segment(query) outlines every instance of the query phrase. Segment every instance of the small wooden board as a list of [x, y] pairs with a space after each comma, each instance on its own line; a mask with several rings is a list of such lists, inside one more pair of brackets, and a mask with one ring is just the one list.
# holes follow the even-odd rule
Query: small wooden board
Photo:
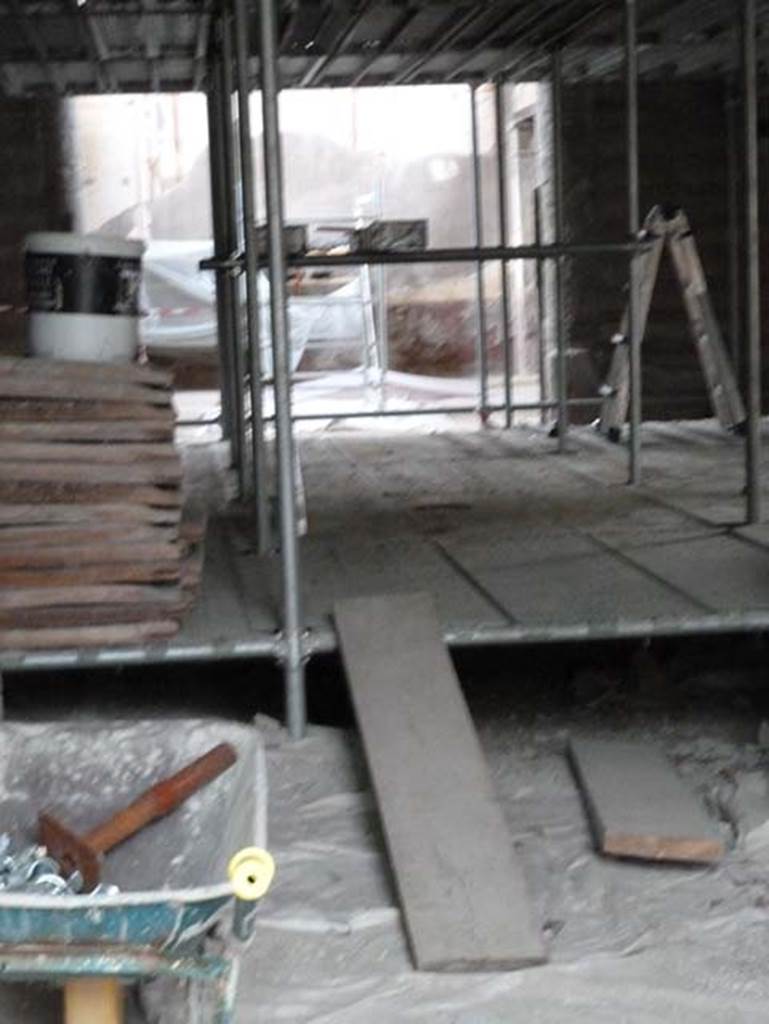
[[182, 503], [181, 492], [175, 488], [166, 488], [149, 485], [140, 485], [117, 483], [24, 481], [4, 481], [0, 478], [0, 503], [21, 504], [43, 503], [48, 504], [62, 503], [66, 505], [78, 502], [98, 504], [125, 503], [152, 506], [163, 508], [179, 508]]
[[180, 507], [166, 508], [155, 508], [147, 506], [112, 503], [76, 504], [55, 503], [17, 504], [0, 504], [0, 527], [46, 525], [61, 526], [65, 524], [96, 525], [122, 523], [129, 529], [136, 524], [176, 525], [180, 523], [181, 513]]
[[121, 544], [108, 542], [100, 544], [37, 546], [18, 546], [11, 548], [0, 548], [0, 571], [6, 570], [79, 568], [90, 565], [110, 565], [114, 563], [130, 563], [171, 564], [182, 557], [183, 546], [177, 543], [137, 543]]
[[68, 649], [99, 647], [114, 645], [138, 645], [146, 643], [167, 641], [179, 631], [179, 623], [172, 621], [159, 621], [123, 624], [37, 629], [0, 629], [0, 648], [15, 650]]
[[122, 484], [179, 485], [182, 479], [182, 466], [180, 460], [150, 460], [145, 464], [85, 464], [81, 462], [68, 463], [62, 454], [62, 461], [19, 462], [5, 461], [0, 457], [0, 482], [71, 484]]
[[101, 525], [37, 525], [29, 527], [5, 526], [0, 523], [0, 552], [19, 546], [52, 547], [101, 545], [107, 543], [119, 545], [173, 543], [179, 539], [181, 533], [173, 526], [160, 526], [149, 524], [119, 522], [112, 524], [108, 522]]
[[34, 424], [51, 423], [58, 425], [64, 422], [94, 422], [131, 421], [138, 424], [158, 424], [171, 429], [175, 426], [175, 415], [172, 406], [160, 406], [133, 401], [129, 402], [65, 399], [55, 401], [4, 398], [0, 396], [0, 422], [30, 422]]
[[151, 561], [118, 563], [63, 568], [41, 569], [16, 569], [0, 570], [0, 588], [31, 587], [60, 587], [122, 583], [137, 583], [178, 582], [185, 563], [175, 559], [173, 561], [163, 562]]
[[79, 586], [6, 589], [0, 592], [0, 611], [17, 610], [23, 611], [59, 607], [98, 605], [132, 605], [151, 604], [156, 607], [172, 609], [186, 606], [190, 598], [178, 586], [166, 585], [94, 584]]
[[0, 398], [15, 400], [19, 399], [48, 400], [56, 404], [62, 401], [81, 400], [90, 401], [146, 403], [169, 408], [171, 400], [169, 391], [131, 382], [103, 380], [97, 376], [62, 376], [51, 374], [26, 374], [0, 374]]
[[532, 923], [527, 891], [507, 827], [493, 791], [483, 753], [441, 634], [432, 598], [420, 593], [342, 600], [335, 605], [335, 616], [342, 652], [416, 964], [422, 970], [505, 970], [542, 963], [546, 957], [540, 937]]
[[724, 842], [715, 826], [708, 817], [700, 800], [684, 783], [661, 751], [646, 744], [615, 741], [570, 739], [569, 756], [585, 805], [597, 847], [602, 852], [616, 857], [692, 863], [709, 863], [720, 860], [725, 852]]
[[13, 374], [15, 376], [30, 375], [35, 377], [86, 378], [112, 382], [126, 382], [168, 389], [173, 386], [173, 373], [153, 367], [134, 363], [128, 364], [117, 364], [62, 360], [53, 360], [37, 357], [33, 359], [21, 357], [1, 357], [0, 362], [0, 376]]
[[[70, 420], [54, 422], [0, 421], [0, 442], [36, 442], [59, 443], [63, 442], [88, 443], [99, 445], [109, 442], [171, 442], [175, 428], [172, 421], [160, 422], [143, 419], [135, 421], [112, 420], [108, 421]], [[0, 408], [4, 413], [9, 410]]]
[[52, 462], [99, 464], [143, 464], [149, 462], [154, 466], [160, 463], [167, 468], [180, 464], [180, 457], [172, 444], [138, 443], [69, 443], [60, 439], [44, 443], [33, 441], [5, 441], [0, 435], [0, 459], [4, 462], [20, 462], [31, 461], [35, 463]]

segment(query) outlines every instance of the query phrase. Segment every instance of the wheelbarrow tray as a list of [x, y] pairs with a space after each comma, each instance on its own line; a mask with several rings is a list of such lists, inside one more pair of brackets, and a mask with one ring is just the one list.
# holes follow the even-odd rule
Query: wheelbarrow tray
[[220, 742], [229, 742], [238, 750], [238, 763], [169, 815], [149, 826], [104, 857], [102, 881], [120, 886], [120, 894], [112, 896], [58, 896], [0, 892], [0, 945], [33, 946], [41, 944], [142, 946], [167, 951], [189, 947], [232, 907], [234, 899], [227, 875], [228, 859], [243, 846], [266, 845], [266, 776], [263, 747], [258, 731], [253, 727], [212, 719], [154, 719], [135, 721], [0, 724], [0, 830], [11, 833], [14, 849], [37, 841], [36, 819], [40, 810], [50, 810], [75, 831], [85, 832], [129, 803], [147, 787], [167, 777]]

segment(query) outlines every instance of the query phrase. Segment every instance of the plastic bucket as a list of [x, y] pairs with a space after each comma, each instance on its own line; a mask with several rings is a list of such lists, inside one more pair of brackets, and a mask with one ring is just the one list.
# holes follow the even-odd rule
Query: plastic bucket
[[33, 233], [25, 240], [25, 266], [28, 313], [27, 339], [29, 355], [54, 359], [119, 363], [129, 363], [136, 358], [139, 345], [141, 259], [145, 249], [145, 242], [104, 235], [79, 235], [67, 233]]

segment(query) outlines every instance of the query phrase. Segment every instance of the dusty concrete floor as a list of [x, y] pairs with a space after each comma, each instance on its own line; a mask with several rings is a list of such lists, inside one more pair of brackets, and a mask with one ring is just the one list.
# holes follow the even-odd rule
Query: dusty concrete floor
[[[306, 741], [292, 745], [272, 716], [271, 680], [265, 679], [265, 699], [245, 699], [243, 667], [232, 666], [231, 689], [218, 692], [219, 708], [242, 720], [256, 710], [269, 749], [270, 845], [281, 868], [274, 889], [262, 906], [254, 941], [243, 957], [237, 1023], [434, 1021], [458, 1024], [519, 1020], [558, 1024], [569, 1021], [698, 1022], [765, 1021], [769, 986], [764, 967], [769, 950], [769, 893], [765, 880], [769, 858], [760, 825], [769, 819], [769, 753], [756, 743], [758, 723], [767, 713], [764, 642], [735, 638], [724, 641], [544, 648], [459, 656], [458, 667], [550, 950], [549, 966], [510, 974], [447, 976], [417, 974], [412, 968], [368, 782], [335, 663], [318, 666], [310, 688], [329, 725], [314, 725]], [[584, 735], [628, 735], [661, 745], [719, 822], [732, 848], [723, 866], [710, 870], [613, 863], [594, 855], [580, 802], [562, 752], [568, 732]], [[165, 679], [125, 676], [110, 696], [96, 679], [63, 693], [44, 710], [65, 717], [94, 710], [114, 714], [114, 700], [142, 715]], [[55, 993], [8, 985], [0, 991], [0, 1019], [46, 1024], [58, 1018]], [[9, 702], [15, 717], [39, 717], [41, 694], [18, 690], [11, 680]], [[211, 710], [209, 677], [187, 678], [187, 712]], [[167, 679], [169, 704], [178, 703], [180, 680]], [[130, 1024], [143, 1019], [132, 1005]]]

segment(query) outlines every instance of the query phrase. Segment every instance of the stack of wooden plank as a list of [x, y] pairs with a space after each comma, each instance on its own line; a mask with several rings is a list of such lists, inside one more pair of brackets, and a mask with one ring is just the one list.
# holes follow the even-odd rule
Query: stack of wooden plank
[[202, 565], [203, 519], [183, 509], [182, 462], [173, 444], [174, 418], [171, 375], [147, 367], [0, 358], [0, 649], [31, 649], [131, 644], [166, 640], [178, 630], [181, 617], [194, 599]]

